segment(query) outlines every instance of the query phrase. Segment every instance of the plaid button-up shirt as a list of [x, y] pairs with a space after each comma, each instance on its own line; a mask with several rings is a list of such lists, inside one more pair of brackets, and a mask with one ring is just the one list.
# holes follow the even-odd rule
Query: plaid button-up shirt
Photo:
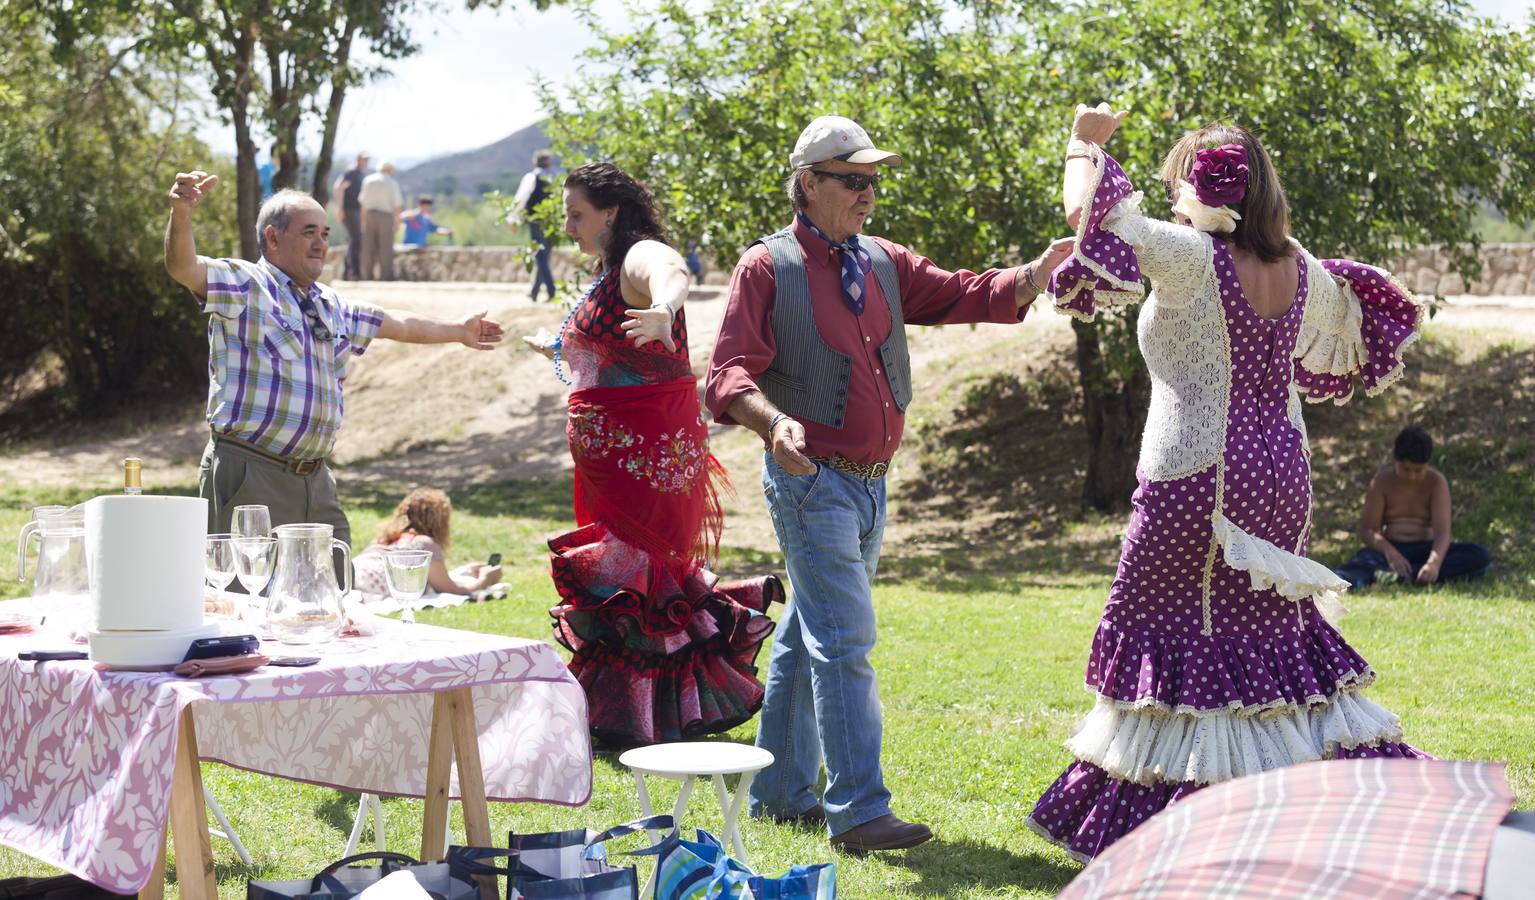
[[285, 457], [304, 459], [325, 457], [331, 452], [341, 423], [343, 408], [342, 388], [351, 359], [363, 353], [383, 322], [383, 311], [370, 305], [344, 303], [332, 289], [315, 282], [306, 293], [332, 337], [329, 341], [316, 340], [300, 306], [300, 290], [288, 275], [264, 259], [254, 263], [242, 259], [207, 259], [207, 297], [202, 308], [208, 315], [210, 385], [207, 418], [214, 432], [238, 438]]

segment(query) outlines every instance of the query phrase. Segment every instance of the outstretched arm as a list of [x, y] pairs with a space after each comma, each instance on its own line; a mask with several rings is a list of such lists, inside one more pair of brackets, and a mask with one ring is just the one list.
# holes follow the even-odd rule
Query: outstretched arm
[[408, 313], [383, 311], [383, 320], [377, 332], [377, 337], [409, 343], [461, 343], [472, 349], [487, 350], [493, 349], [502, 340], [503, 332], [499, 324], [485, 318], [486, 312], [482, 311], [458, 323], [440, 321]]
[[207, 298], [207, 264], [197, 255], [191, 222], [193, 208], [219, 183], [219, 177], [199, 170], [186, 173], [178, 173], [169, 195], [172, 207], [166, 231], [164, 245], [165, 266], [171, 277], [202, 299]]

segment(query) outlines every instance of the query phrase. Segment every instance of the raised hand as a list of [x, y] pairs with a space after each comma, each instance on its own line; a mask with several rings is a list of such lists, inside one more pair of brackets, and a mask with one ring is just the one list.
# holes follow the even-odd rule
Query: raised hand
[[1102, 146], [1105, 145], [1128, 114], [1128, 111], [1114, 111], [1106, 101], [1090, 108], [1084, 104], [1077, 105], [1072, 130], [1072, 138]]
[[178, 173], [169, 194], [173, 210], [190, 213], [201, 201], [219, 182], [219, 176], [210, 174], [201, 170], [194, 170], [188, 173]]
[[675, 352], [677, 347], [672, 335], [673, 313], [665, 306], [653, 306], [642, 309], [626, 309], [625, 320], [620, 327], [633, 342], [637, 348], [649, 342], [660, 342], [668, 352]]
[[502, 340], [504, 333], [502, 327], [496, 322], [487, 319], [485, 310], [466, 319], [463, 324], [463, 334], [459, 341], [472, 349], [485, 350], [494, 349]]

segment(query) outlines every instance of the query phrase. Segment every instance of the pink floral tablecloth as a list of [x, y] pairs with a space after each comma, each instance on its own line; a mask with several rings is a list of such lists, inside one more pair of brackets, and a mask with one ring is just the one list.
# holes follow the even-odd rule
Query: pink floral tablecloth
[[[167, 673], [111, 672], [84, 661], [21, 662], [16, 653], [28, 649], [60, 649], [66, 642], [43, 632], [0, 633], [0, 842], [115, 892], [135, 893], [148, 883], [166, 824], [180, 711], [191, 703], [201, 758], [290, 779], [385, 795], [423, 796], [434, 692], [472, 686], [487, 799], [581, 805], [591, 797], [592, 765], [584, 693], [549, 643], [386, 621], [377, 636], [341, 639], [316, 651], [323, 661], [309, 668], [264, 667], [244, 675], [185, 680]], [[294, 648], [272, 647], [265, 652], [291, 654]]]

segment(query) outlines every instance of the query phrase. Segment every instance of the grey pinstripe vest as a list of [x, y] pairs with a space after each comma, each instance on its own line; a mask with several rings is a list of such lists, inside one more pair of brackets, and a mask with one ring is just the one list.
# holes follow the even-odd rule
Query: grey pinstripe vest
[[[774, 268], [775, 300], [770, 323], [776, 346], [775, 359], [757, 379], [760, 390], [775, 406], [792, 416], [841, 429], [846, 411], [852, 357], [828, 347], [817, 328], [802, 248], [791, 227], [759, 239], [768, 249]], [[861, 244], [867, 249], [891, 314], [891, 331], [879, 351], [888, 385], [898, 408], [904, 412], [911, 399], [910, 364], [900, 300], [900, 287], [893, 261], [879, 244], [865, 237]]]

